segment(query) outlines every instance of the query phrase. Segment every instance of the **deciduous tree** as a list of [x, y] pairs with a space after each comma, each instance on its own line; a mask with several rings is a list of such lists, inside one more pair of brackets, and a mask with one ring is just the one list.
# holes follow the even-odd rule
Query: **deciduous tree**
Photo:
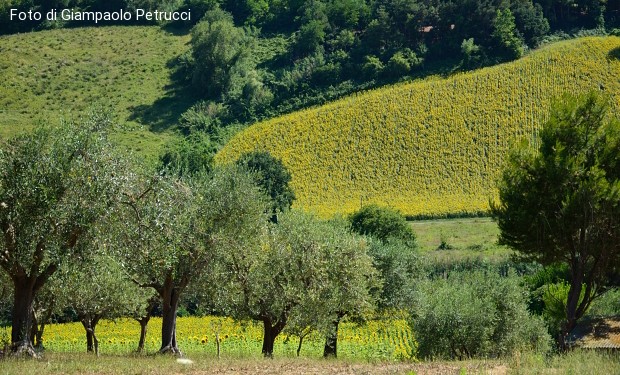
[[254, 151], [256, 152], [247, 153], [243, 155], [238, 159], [237, 164], [246, 168], [249, 172], [254, 173], [255, 183], [262, 188], [271, 200], [272, 204], [272, 221], [277, 223], [277, 213], [290, 209], [295, 198], [295, 194], [289, 185], [292, 177], [280, 159], [273, 157], [269, 152], [263, 151]]

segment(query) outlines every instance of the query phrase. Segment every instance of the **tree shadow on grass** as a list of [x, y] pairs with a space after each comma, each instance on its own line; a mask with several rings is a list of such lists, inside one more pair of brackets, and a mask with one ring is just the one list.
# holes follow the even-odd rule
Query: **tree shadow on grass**
[[186, 74], [181, 70], [177, 68], [178, 64], [178, 58], [174, 58], [167, 62], [167, 66], [171, 71], [171, 83], [165, 87], [166, 92], [163, 97], [156, 100], [153, 104], [134, 106], [129, 108], [130, 112], [129, 120], [135, 121], [148, 127], [153, 132], [162, 132], [170, 129], [177, 125], [182, 114], [188, 110], [194, 103], [200, 99], [191, 86], [191, 84], [186, 78]]
[[618, 47], [613, 49], [607, 54], [607, 58], [610, 60], [620, 60], [620, 47]]

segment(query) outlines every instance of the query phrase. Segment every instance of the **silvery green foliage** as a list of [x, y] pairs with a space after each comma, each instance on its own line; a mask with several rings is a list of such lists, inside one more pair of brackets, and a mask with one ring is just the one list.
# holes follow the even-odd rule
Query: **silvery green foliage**
[[335, 316], [342, 312], [364, 318], [374, 310], [374, 298], [371, 291], [380, 285], [370, 257], [366, 253], [366, 244], [364, 238], [350, 234], [347, 224], [322, 221], [309, 214], [293, 210], [278, 215], [278, 224], [271, 224], [261, 238], [245, 238], [245, 243], [241, 242], [219, 254], [217, 280], [218, 292], [216, 300], [223, 311], [236, 318], [249, 318], [270, 323], [281, 328], [290, 324], [287, 329], [292, 332], [301, 332], [307, 329], [318, 329], [325, 332], [329, 329]]
[[60, 270], [58, 279], [65, 291], [64, 305], [73, 309], [80, 320], [85, 319], [91, 320], [112, 319], [129, 316], [135, 313], [146, 309], [148, 300], [153, 296], [152, 290], [141, 288], [129, 279], [118, 263], [112, 258], [106, 255], [97, 254], [81, 264], [72, 263]]
[[[282, 229], [282, 233], [293, 233], [293, 227], [304, 225], [308, 227], [308, 233], [302, 233], [309, 240], [315, 241], [322, 249], [322, 253], [317, 257], [319, 262], [317, 268], [324, 268], [325, 278], [315, 289], [314, 293], [305, 295], [297, 307], [293, 310], [287, 331], [299, 333], [309, 328], [316, 329], [325, 335], [330, 334], [336, 320], [345, 317], [361, 322], [369, 318], [374, 312], [378, 296], [382, 286], [379, 273], [373, 266], [372, 258], [368, 254], [368, 239], [352, 233], [347, 221], [339, 219], [323, 221], [302, 213], [296, 213], [297, 217], [289, 214]], [[302, 238], [288, 238], [291, 243], [302, 241]]]
[[550, 348], [550, 338], [541, 318], [531, 316], [527, 310], [526, 291], [519, 284], [519, 278], [512, 274], [507, 277], [501, 277], [498, 273], [489, 271], [477, 271], [473, 272], [454, 272], [443, 278], [419, 282], [410, 325], [419, 344], [418, 351], [419, 358], [449, 358], [454, 359], [496, 357], [510, 355], [515, 351], [530, 350], [545, 352]]
[[0, 243], [0, 267], [12, 278], [15, 297], [12, 318], [12, 349], [16, 352], [26, 352], [34, 356], [29, 336], [32, 324], [33, 299], [48, 280], [67, 259], [83, 257], [92, 250], [80, 244], [88, 241], [95, 224], [108, 213], [122, 186], [124, 166], [112, 147], [106, 141], [105, 130], [113, 125], [105, 114], [96, 112], [77, 123], [64, 123], [57, 127], [42, 126], [29, 133], [19, 135], [0, 145], [0, 228], [3, 239]]
[[[267, 201], [260, 189], [253, 184], [252, 179], [235, 168], [220, 168], [210, 174], [198, 175], [185, 179], [170, 175], [160, 176], [149, 180], [136, 182], [131, 190], [127, 192], [123, 206], [115, 217], [114, 229], [118, 232], [117, 240], [113, 245], [121, 266], [136, 283], [144, 287], [152, 287], [161, 296], [165, 327], [169, 316], [171, 320], [170, 326], [174, 337], [174, 320], [180, 297], [189, 285], [208, 278], [215, 268], [219, 254], [259, 239], [267, 221]], [[172, 338], [171, 343], [162, 342], [162, 352], [171, 344], [175, 351], [176, 339]]]
[[194, 281], [206, 273], [218, 251], [245, 241], [244, 234], [260, 226], [265, 214], [266, 200], [258, 188], [253, 185], [251, 178], [232, 168], [215, 170], [212, 175], [205, 175], [186, 180], [168, 176], [158, 177], [134, 187], [134, 191], [127, 194], [127, 200], [119, 228], [122, 236], [122, 242], [117, 244], [116, 251], [122, 265], [137, 283], [145, 286], [159, 284], [168, 276], [183, 282]]
[[112, 125], [107, 117], [100, 114], [95, 114], [79, 123], [65, 123], [58, 127], [38, 127], [31, 133], [27, 133], [14, 137], [0, 146], [0, 226], [3, 233], [1, 266], [10, 274], [28, 274], [51, 273], [49, 267], [55, 268], [67, 257], [89, 249], [77, 245], [79, 240], [87, 235], [95, 222], [106, 213], [111, 203], [118, 194], [121, 184], [122, 162], [114, 155], [114, 150], [107, 142], [103, 130]]

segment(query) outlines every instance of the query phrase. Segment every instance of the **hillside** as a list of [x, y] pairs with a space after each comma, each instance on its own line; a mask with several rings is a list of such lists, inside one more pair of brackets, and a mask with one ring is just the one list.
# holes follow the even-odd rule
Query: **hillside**
[[66, 29], [20, 34], [0, 37], [0, 137], [4, 138], [43, 121], [57, 122], [62, 118], [68, 119], [75, 118], [94, 106], [106, 107], [115, 115], [118, 122], [127, 124], [129, 129], [116, 136], [119, 141], [146, 157], [153, 157], [172, 133], [166, 130], [176, 122], [179, 115], [192, 104], [192, 100], [174, 84], [170, 62], [188, 49], [189, 36], [177, 36], [158, 27], [133, 27], [113, 27]]
[[614, 96], [613, 100], [616, 105], [620, 91], [620, 37], [597, 38], [593, 37], [558, 43], [539, 50], [517, 61], [443, 79], [432, 79], [384, 88], [346, 98], [327, 105], [291, 114], [254, 125], [234, 137], [215, 157], [218, 163], [231, 162], [244, 152], [256, 149], [267, 150], [281, 159], [293, 174], [292, 184], [297, 196], [296, 206], [316, 212], [323, 216], [351, 212], [367, 202], [393, 206], [410, 216], [476, 213], [487, 210], [489, 199], [496, 195], [495, 184], [505, 156], [511, 145], [523, 138], [532, 140], [547, 115], [552, 99], [566, 92], [572, 93], [603, 89]]

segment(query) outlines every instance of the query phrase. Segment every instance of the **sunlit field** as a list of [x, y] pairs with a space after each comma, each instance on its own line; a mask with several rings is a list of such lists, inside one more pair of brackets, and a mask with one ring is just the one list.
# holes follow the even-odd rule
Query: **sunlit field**
[[[216, 335], [220, 337], [220, 350], [222, 356], [230, 358], [256, 357], [261, 355], [262, 337], [262, 324], [251, 322], [238, 322], [228, 318], [206, 317], [183, 317], [177, 319], [177, 336], [180, 350], [187, 354], [206, 354], [215, 356], [217, 352]], [[416, 347], [409, 327], [405, 320], [387, 320], [383, 321], [372, 321], [362, 325], [351, 323], [344, 323], [340, 325], [339, 333], [338, 354], [340, 358], [362, 360], [389, 360], [412, 359]], [[103, 321], [97, 326], [96, 333], [99, 340], [99, 353], [118, 355], [134, 353], [139, 341], [140, 327], [136, 320], [120, 319], [115, 321]], [[65, 324], [54, 324], [46, 327], [43, 342], [46, 349], [52, 352], [86, 352], [86, 337], [84, 327], [78, 322]], [[295, 357], [299, 342], [299, 337], [292, 335], [282, 334], [276, 339], [274, 357]], [[315, 332], [304, 338], [300, 355], [307, 357], [321, 357], [325, 339]], [[161, 326], [161, 318], [153, 318], [149, 324], [145, 349], [146, 353], [154, 353], [160, 348]], [[11, 330], [5, 329], [3, 334], [8, 338]]]

